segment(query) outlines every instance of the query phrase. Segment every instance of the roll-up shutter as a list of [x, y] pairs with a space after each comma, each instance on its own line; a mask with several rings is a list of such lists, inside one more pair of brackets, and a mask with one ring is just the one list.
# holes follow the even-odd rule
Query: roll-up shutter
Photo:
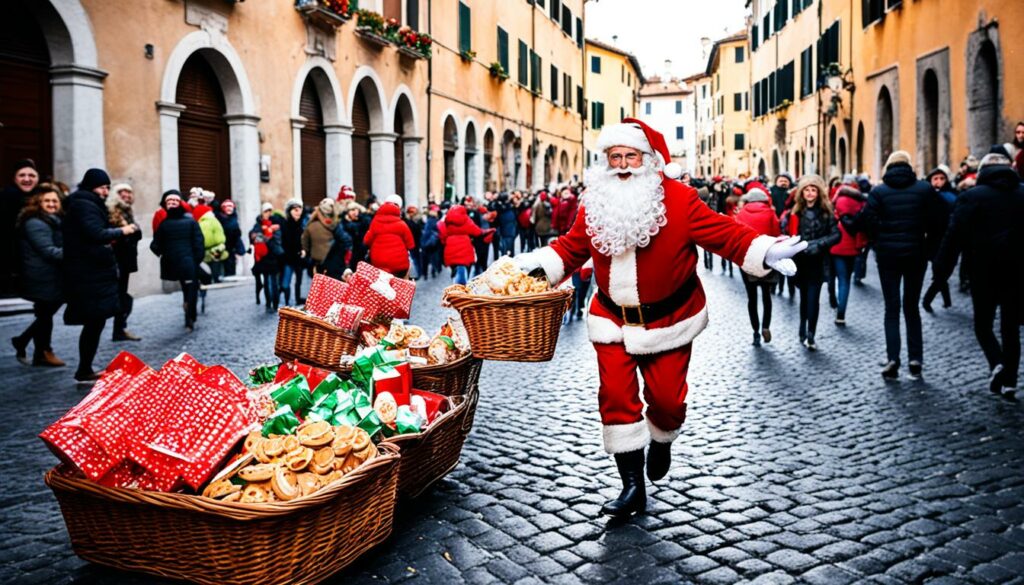
[[[354, 102], [352, 115], [353, 133], [352, 141], [353, 187], [356, 192], [358, 202], [365, 202], [372, 192], [371, 172], [372, 166], [369, 135], [370, 123], [368, 108], [366, 101], [361, 89], [356, 94]], [[387, 194], [376, 194], [383, 197]]]
[[219, 199], [231, 198], [229, 133], [225, 117], [225, 100], [215, 73], [206, 60], [201, 55], [195, 54], [188, 59], [179, 76], [176, 98], [178, 104], [185, 106], [178, 123], [179, 187], [185, 195], [191, 187], [199, 187], [214, 191]]
[[300, 115], [306, 119], [305, 125], [300, 132], [302, 202], [308, 206], [316, 206], [322, 198], [328, 195], [326, 181], [326, 135], [323, 128], [323, 120], [321, 104], [312, 77], [308, 77], [303, 86], [300, 102]]

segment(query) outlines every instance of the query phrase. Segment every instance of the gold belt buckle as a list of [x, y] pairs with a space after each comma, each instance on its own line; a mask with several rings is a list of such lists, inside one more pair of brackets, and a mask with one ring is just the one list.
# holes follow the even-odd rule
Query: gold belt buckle
[[[638, 305], [632, 306], [626, 306], [624, 305], [620, 307], [622, 319], [625, 325], [632, 326], [644, 326], [645, 322], [642, 307]], [[631, 318], [631, 311], [635, 311], [636, 320]]]

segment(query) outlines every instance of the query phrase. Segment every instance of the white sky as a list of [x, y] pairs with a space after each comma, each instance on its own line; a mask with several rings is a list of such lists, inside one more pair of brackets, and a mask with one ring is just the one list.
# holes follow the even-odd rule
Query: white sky
[[[701, 37], [709, 37], [712, 42], [744, 28], [745, 0], [591, 0], [586, 2], [586, 36], [618, 47], [636, 55], [646, 77], [663, 74], [665, 59], [672, 59], [672, 75], [682, 77], [705, 70], [706, 61], [702, 56]], [[613, 35], [619, 35], [616, 43], [611, 42]]]

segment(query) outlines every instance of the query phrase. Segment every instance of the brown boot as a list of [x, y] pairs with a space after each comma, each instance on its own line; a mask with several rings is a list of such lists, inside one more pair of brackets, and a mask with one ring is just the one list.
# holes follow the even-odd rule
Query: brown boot
[[51, 367], [63, 367], [67, 364], [61, 360], [50, 350], [44, 350], [41, 355], [36, 355], [33, 360], [32, 366]]

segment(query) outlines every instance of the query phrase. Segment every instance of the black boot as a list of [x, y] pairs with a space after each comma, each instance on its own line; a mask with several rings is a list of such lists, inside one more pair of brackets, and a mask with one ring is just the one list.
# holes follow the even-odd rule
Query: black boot
[[623, 488], [618, 498], [607, 503], [601, 509], [602, 514], [618, 517], [627, 517], [634, 513], [642, 513], [646, 507], [646, 495], [644, 473], [644, 466], [645, 458], [643, 449], [614, 455], [623, 486]]
[[671, 449], [672, 443], [664, 443], [652, 440], [649, 447], [647, 458], [647, 477], [652, 481], [656, 481], [664, 478], [669, 470], [671, 462]]

